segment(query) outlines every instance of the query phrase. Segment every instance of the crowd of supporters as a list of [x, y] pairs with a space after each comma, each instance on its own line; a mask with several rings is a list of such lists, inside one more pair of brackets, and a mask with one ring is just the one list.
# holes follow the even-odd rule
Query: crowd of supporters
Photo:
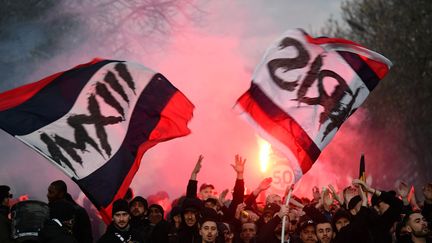
[[186, 195], [174, 200], [167, 213], [164, 206], [156, 203], [148, 205], [147, 199], [138, 196], [116, 200], [112, 206], [112, 220], [101, 237], [93, 239], [92, 230], [89, 217], [85, 209], [76, 203], [67, 191], [66, 184], [62, 181], [55, 181], [48, 186], [49, 216], [36, 236], [13, 239], [11, 227], [9, 200], [12, 196], [8, 186], [0, 186], [0, 243], [19, 242], [74, 242], [85, 243], [89, 242], [108, 243], [112, 242], [147, 243], [198, 243], [202, 242], [235, 243], [261, 242], [266, 243], [280, 242], [301, 243], [351, 243], [432, 242], [430, 230], [432, 218], [432, 184], [427, 184], [421, 189], [425, 200], [418, 203], [409, 186], [401, 181], [393, 191], [383, 191], [372, 187], [361, 180], [355, 178], [351, 184], [338, 193], [331, 184], [321, 190], [313, 188], [313, 199], [295, 197], [291, 192], [292, 188], [287, 188], [286, 192], [282, 195], [268, 193], [264, 203], [257, 203], [257, 197], [271, 187], [271, 178], [263, 179], [252, 193], [245, 195], [243, 172], [245, 168], [245, 159], [237, 155], [232, 166], [236, 174], [231, 200], [227, 199], [228, 190], [222, 191], [216, 198], [213, 193], [215, 189], [213, 185], [204, 183], [198, 188], [198, 177], [204, 156], [200, 156], [192, 172], [186, 188]]

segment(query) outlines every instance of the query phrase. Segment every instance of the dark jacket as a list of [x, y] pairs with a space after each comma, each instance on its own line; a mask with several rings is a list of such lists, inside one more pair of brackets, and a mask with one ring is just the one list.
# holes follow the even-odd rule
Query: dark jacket
[[3, 243], [11, 243], [16, 242], [11, 239], [11, 224], [9, 218], [8, 220], [9, 209], [8, 207], [1, 205], [0, 206], [0, 242]]
[[170, 226], [168, 222], [164, 220], [162, 220], [162, 221], [155, 225], [150, 225], [148, 226], [149, 230], [148, 232], [149, 234], [149, 238], [145, 241], [150, 243], [169, 242], [168, 236], [170, 228]]
[[150, 223], [148, 219], [144, 217], [132, 217], [130, 221], [130, 225], [135, 231], [139, 232], [140, 236], [142, 239], [146, 239], [150, 237], [149, 231], [149, 227]]
[[370, 209], [362, 206], [360, 210], [356, 215], [351, 217], [350, 223], [346, 226], [341, 228], [341, 229], [336, 235], [334, 242], [339, 243], [371, 243], [376, 242], [373, 238], [371, 229], [370, 220], [373, 216], [374, 212]]
[[183, 221], [182, 224], [180, 227], [178, 234], [179, 243], [201, 243], [201, 237], [199, 234], [198, 227], [199, 226], [195, 225], [191, 227], [187, 226]]
[[75, 209], [75, 214], [74, 218], [75, 222], [72, 230], [73, 234], [77, 240], [81, 243], [93, 243], [92, 229], [90, 219], [86, 210], [75, 202], [69, 194], [65, 197], [65, 199], [73, 204]]
[[42, 243], [59, 243], [57, 242], [66, 243], [79, 243], [72, 234], [72, 233], [66, 230], [66, 229], [56, 222], [52, 220], [48, 220], [44, 225], [43, 229], [39, 232], [39, 241]]
[[124, 230], [122, 231], [118, 229], [112, 224], [110, 224], [107, 228], [107, 230], [105, 234], [96, 242], [101, 243], [118, 243], [132, 241], [142, 243], [144, 243], [144, 239], [142, 239], [138, 231], [137, 231], [129, 226]]

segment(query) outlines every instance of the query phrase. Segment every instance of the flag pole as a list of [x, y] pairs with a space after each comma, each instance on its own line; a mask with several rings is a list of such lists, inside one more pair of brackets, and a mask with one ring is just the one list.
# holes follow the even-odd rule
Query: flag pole
[[[366, 183], [365, 165], [365, 157], [363, 152], [361, 155], [359, 167], [359, 179], [364, 182]], [[365, 192], [365, 193], [367, 199], [368, 195], [366, 191]]]
[[[281, 243], [284, 243], [285, 241], [285, 230], [286, 220], [287, 216], [285, 214], [282, 219], [282, 226], [281, 239]], [[285, 199], [285, 206], [289, 206], [289, 202], [291, 197], [294, 185], [292, 184], [293, 185], [289, 185], [289, 191], [287, 197]], [[288, 242], [290, 241], [289, 239]]]

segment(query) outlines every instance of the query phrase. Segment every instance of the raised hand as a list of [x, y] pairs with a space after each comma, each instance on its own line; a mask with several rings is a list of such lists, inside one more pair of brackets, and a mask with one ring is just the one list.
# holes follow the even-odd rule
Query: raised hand
[[260, 183], [258, 187], [258, 188], [260, 191], [264, 191], [270, 188], [272, 182], [272, 178], [270, 177], [263, 179]]
[[329, 209], [332, 204], [333, 204], [334, 200], [332, 196], [331, 197], [331, 192], [328, 191], [330, 190], [323, 190], [322, 194], [323, 206], [327, 209]]
[[241, 203], [237, 205], [235, 214], [235, 218], [239, 220], [240, 220], [241, 214], [241, 212], [243, 212], [246, 206], [246, 204], [245, 203]]
[[229, 191], [229, 189], [227, 189], [223, 190], [219, 195], [219, 198], [218, 199], [221, 205], [225, 205], [224, 204], [226, 201], [226, 196]]
[[343, 203], [343, 202], [340, 198], [338, 194], [333, 186], [334, 185], [329, 184], [328, 186], [332, 195], [333, 198], [338, 201], [341, 206]]
[[199, 157], [191, 174], [191, 175], [190, 179], [192, 180], [196, 180], [197, 174], [199, 173], [202, 166], [201, 164], [204, 157], [202, 156], [204, 155], [199, 155]]
[[312, 189], [313, 197], [313, 201], [319, 201], [321, 196], [319, 190], [320, 189], [316, 186], [315, 185]]
[[398, 181], [397, 183], [396, 190], [398, 194], [398, 195], [402, 197], [402, 199], [407, 199], [408, 195], [410, 189], [406, 183], [402, 181]]
[[239, 154], [235, 155], [235, 163], [231, 165], [236, 172], [237, 174], [237, 179], [243, 179], [244, 166], [246, 161], [246, 159], [242, 158]]
[[365, 191], [373, 193], [376, 191], [368, 185], [363, 181], [359, 179], [353, 179], [352, 184], [356, 186], [362, 186], [364, 191]]

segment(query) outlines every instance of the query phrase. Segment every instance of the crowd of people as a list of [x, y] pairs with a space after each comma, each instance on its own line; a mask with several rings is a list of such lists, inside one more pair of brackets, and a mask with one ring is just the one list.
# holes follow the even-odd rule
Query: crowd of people
[[218, 197], [214, 196], [214, 185], [204, 183], [198, 188], [197, 177], [202, 166], [203, 156], [199, 157], [188, 182], [185, 195], [173, 201], [169, 212], [165, 213], [164, 207], [156, 203], [149, 205], [147, 200], [140, 196], [115, 200], [112, 206], [112, 221], [99, 239], [93, 239], [92, 230], [89, 217], [85, 209], [76, 203], [67, 191], [66, 182], [59, 180], [49, 184], [47, 196], [48, 200], [49, 216], [36, 236], [16, 240], [12, 237], [9, 201], [12, 197], [9, 186], [4, 185], [0, 186], [0, 243], [19, 242], [36, 242], [89, 243], [93, 242], [104, 243], [118, 242], [141, 243], [248, 243], [260, 242], [267, 243], [279, 242], [302, 243], [385, 243], [432, 242], [430, 230], [432, 219], [432, 184], [426, 184], [423, 188], [424, 202], [418, 202], [407, 184], [402, 182], [392, 191], [379, 190], [358, 179], [354, 179], [351, 184], [338, 193], [331, 184], [320, 191], [317, 187], [313, 189], [313, 198], [299, 198], [292, 194], [292, 187], [288, 187], [284, 195], [268, 193], [264, 203], [257, 203], [257, 196], [270, 188], [272, 180], [267, 178], [260, 182], [254, 191], [245, 196], [244, 179], [245, 159], [237, 155], [232, 166], [236, 174], [236, 178], [231, 199], [227, 199], [228, 190], [222, 191]]

